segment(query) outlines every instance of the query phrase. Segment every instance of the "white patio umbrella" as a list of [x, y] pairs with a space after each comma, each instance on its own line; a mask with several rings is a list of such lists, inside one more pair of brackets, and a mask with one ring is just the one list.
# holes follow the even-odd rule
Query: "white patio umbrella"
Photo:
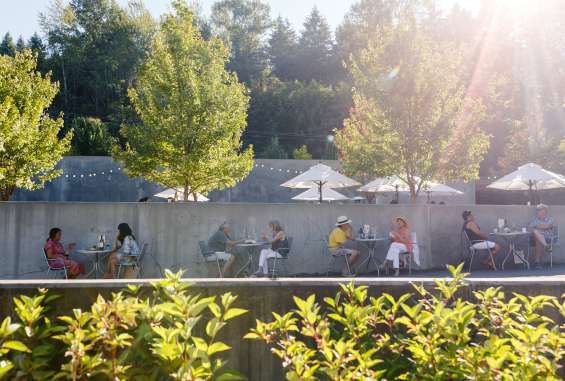
[[[313, 187], [302, 193], [292, 198], [293, 200], [306, 201], [317, 201], [320, 199], [319, 188]], [[348, 197], [330, 188], [322, 188], [322, 199], [325, 201], [342, 201], [349, 200]]]
[[[389, 193], [410, 192], [409, 186], [401, 179], [397, 176], [388, 176], [390, 177], [378, 178], [357, 190], [361, 192], [376, 193]], [[450, 196], [463, 194], [463, 192], [443, 184], [432, 181], [427, 181], [422, 187], [422, 191], [426, 192], [429, 201], [431, 195], [437, 195]], [[419, 182], [421, 180], [417, 177], [414, 179]]]
[[298, 176], [282, 184], [280, 186], [291, 188], [317, 188], [318, 192], [319, 202], [323, 201], [323, 188], [343, 188], [356, 186], [360, 185], [360, 183], [343, 175], [326, 165], [319, 163]]
[[549, 171], [534, 163], [529, 163], [520, 167], [515, 171], [501, 178], [487, 186], [487, 188], [505, 190], [527, 190], [531, 191], [536, 190], [545, 190], [563, 188], [565, 187], [565, 176]]
[[[182, 188], [170, 188], [154, 195], [154, 197], [169, 199], [171, 198], [176, 201], [182, 201], [184, 197], [184, 189]], [[199, 193], [197, 193], [197, 202], [208, 202], [209, 200], [208, 198], [203, 195]], [[191, 201], [195, 201], [193, 200], [188, 200]]]

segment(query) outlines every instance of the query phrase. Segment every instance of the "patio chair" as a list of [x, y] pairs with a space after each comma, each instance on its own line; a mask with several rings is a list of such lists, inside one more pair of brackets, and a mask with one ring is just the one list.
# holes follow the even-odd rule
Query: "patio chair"
[[223, 276], [221, 262], [225, 262], [224, 258], [220, 258], [215, 251], [210, 250], [206, 241], [199, 241], [199, 247], [200, 253], [203, 258], [205, 263], [216, 263], [217, 267], [218, 275], [221, 279]]
[[[280, 258], [277, 256], [267, 259], [267, 265], [268, 271], [271, 275], [271, 279], [275, 279], [275, 277], [279, 275], [277, 268], [277, 262], [280, 261], [284, 268], [284, 274], [288, 274], [287, 261], [292, 247], [293, 237], [287, 237], [288, 247], [284, 248], [280, 248], [276, 251], [280, 256]], [[273, 263], [272, 267], [269, 266], [271, 262]]]
[[52, 259], [48, 258], [47, 253], [44, 248], [43, 250], [42, 248], [44, 258], [45, 258], [47, 266], [47, 273], [45, 274], [49, 275], [51, 272], [58, 273], [63, 273], [66, 280], [68, 277], [69, 266], [59, 263], [60, 259]]
[[413, 232], [412, 231], [411, 236], [412, 250], [401, 253], [400, 254], [401, 256], [409, 258], [408, 259], [408, 265], [409, 275], [412, 275], [412, 271], [414, 260], [415, 255], [419, 256], [419, 248], [418, 244], [417, 233]]
[[340, 258], [344, 258], [346, 265], [349, 274], [352, 274], [350, 262], [349, 264], [349, 255], [344, 253], [343, 251], [332, 252], [328, 247], [329, 237], [325, 236], [324, 237], [323, 242], [324, 242], [326, 250], [330, 252], [331, 258], [327, 269], [326, 276], [329, 276], [330, 271], [335, 263], [335, 261], [339, 259]]
[[138, 255], [131, 256], [127, 256], [118, 262], [118, 268], [117, 277], [119, 280], [122, 268], [130, 268], [138, 270], [137, 277], [138, 279], [142, 271], [142, 263], [146, 250], [147, 252], [148, 243], [143, 243], [140, 251]]
[[552, 236], [549, 242], [546, 250], [549, 252], [550, 260], [550, 268], [554, 267], [553, 266], [553, 254], [555, 247], [559, 246], [560, 245], [559, 238], [559, 226], [556, 224], [554, 224], [552, 230]]
[[475, 244], [487, 242], [484, 240], [477, 240], [471, 241], [466, 231], [462, 229], [462, 244], [464, 249], [468, 252], [469, 264], [469, 273], [471, 273], [473, 260], [476, 253], [482, 251], [486, 251], [490, 257], [493, 265], [493, 269], [496, 271], [497, 270], [495, 261], [492, 253], [492, 249], [479, 249], [475, 248]]

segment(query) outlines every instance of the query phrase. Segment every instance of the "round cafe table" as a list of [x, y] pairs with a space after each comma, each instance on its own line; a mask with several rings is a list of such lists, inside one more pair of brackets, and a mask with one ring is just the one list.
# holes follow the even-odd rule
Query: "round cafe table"
[[366, 262], [366, 270], [368, 270], [372, 261], [375, 264], [377, 269], [377, 276], [380, 276], [380, 265], [375, 257], [376, 247], [378, 242], [385, 242], [388, 238], [379, 238], [375, 237], [371, 238], [357, 238], [354, 240], [364, 245], [367, 248], [369, 256], [360, 264], [359, 269]]
[[518, 261], [524, 264], [527, 269], [530, 269], [530, 264], [528, 259], [529, 255], [529, 242], [527, 245], [527, 251], [518, 250], [518, 246], [524, 238], [528, 239], [531, 233], [527, 231], [513, 231], [511, 232], [499, 232], [491, 233], [490, 235], [501, 239], [505, 241], [508, 249], [506, 254], [503, 260], [501, 265], [501, 269], [504, 270], [505, 264], [509, 258], [513, 258], [515, 264]]
[[100, 272], [100, 262], [101, 256], [111, 253], [111, 249], [82, 249], [75, 252], [85, 255], [89, 257], [93, 264], [93, 268], [85, 277], [90, 277], [93, 273], [96, 280]]
[[235, 245], [235, 247], [239, 249], [248, 255], [248, 259], [241, 269], [236, 272], [235, 277], [239, 277], [243, 276], [248, 277], [254, 273], [253, 268], [253, 257], [258, 255], [261, 249], [270, 244], [266, 242], [261, 242], [247, 243], [243, 242]]

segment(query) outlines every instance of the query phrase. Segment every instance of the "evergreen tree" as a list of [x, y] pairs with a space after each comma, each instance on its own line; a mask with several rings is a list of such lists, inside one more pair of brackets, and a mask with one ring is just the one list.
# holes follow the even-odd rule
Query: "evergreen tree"
[[304, 29], [301, 34], [299, 42], [299, 51], [296, 72], [298, 79], [307, 81], [311, 80], [315, 80], [326, 83], [332, 80], [332, 72], [334, 67], [332, 64], [332, 54], [334, 45], [330, 28], [328, 23], [315, 6], [304, 23]]
[[28, 41], [27, 47], [32, 50], [33, 53], [37, 55], [37, 67], [39, 71], [43, 73], [46, 72], [45, 64], [46, 56], [46, 48], [42, 40], [37, 33], [34, 33]]
[[14, 57], [16, 52], [16, 47], [14, 43], [13, 39], [10, 33], [9, 32], [4, 35], [4, 37], [0, 45], [0, 55], [8, 55]]
[[268, 48], [269, 52], [269, 57], [273, 74], [283, 81], [291, 80], [296, 78], [296, 66], [295, 68], [298, 44], [297, 43], [297, 36], [289, 21], [279, 16], [279, 17], [274, 24], [272, 33], [269, 40], [269, 44]]
[[287, 159], [288, 155], [286, 151], [279, 141], [278, 137], [273, 137], [270, 142], [261, 153], [261, 158], [266, 159]]
[[216, 33], [230, 46], [231, 56], [228, 69], [236, 72], [240, 80], [248, 84], [257, 79], [261, 78], [262, 74], [267, 67], [266, 48], [264, 42], [265, 33], [271, 28], [270, 7], [261, 0], [220, 0], [213, 5], [211, 18], [213, 27]]
[[20, 35], [17, 41], [16, 46], [16, 50], [17, 52], [21, 52], [22, 50], [26, 48], [26, 45], [24, 40], [22, 36]]

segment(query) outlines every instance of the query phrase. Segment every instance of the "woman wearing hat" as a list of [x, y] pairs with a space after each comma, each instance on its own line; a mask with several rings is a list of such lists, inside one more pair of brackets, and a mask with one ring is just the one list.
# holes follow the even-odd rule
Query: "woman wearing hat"
[[[341, 216], [337, 219], [335, 228], [331, 233], [329, 237], [328, 244], [329, 249], [332, 255], [341, 255], [345, 257], [351, 267], [356, 262], [359, 257], [360, 252], [358, 243], [353, 238], [353, 233], [351, 225], [352, 221], [345, 216]], [[348, 269], [347, 262], [342, 271], [343, 276], [351, 275]]]
[[391, 265], [395, 271], [395, 276], [399, 276], [400, 260], [401, 260], [400, 255], [403, 253], [411, 253], [413, 245], [412, 243], [411, 232], [407, 220], [402, 217], [397, 217], [395, 220], [396, 227], [390, 234], [392, 241], [387, 254], [385, 264], [387, 268]]

